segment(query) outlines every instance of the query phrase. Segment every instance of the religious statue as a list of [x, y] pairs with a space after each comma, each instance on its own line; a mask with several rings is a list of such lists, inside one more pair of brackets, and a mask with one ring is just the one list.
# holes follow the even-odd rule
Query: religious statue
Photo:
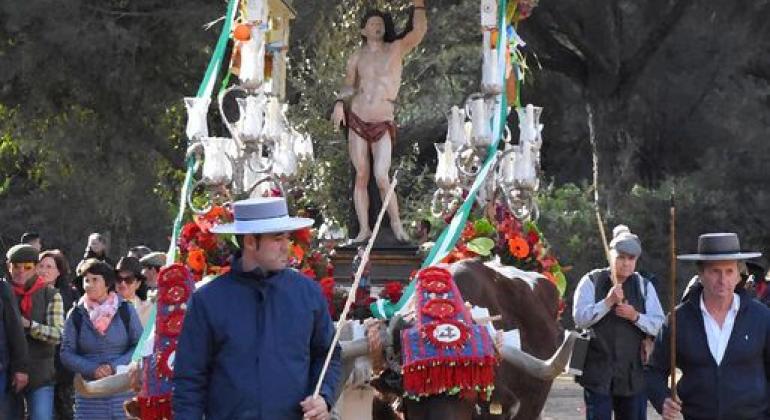
[[[348, 145], [350, 157], [356, 173], [355, 178], [353, 198], [356, 215], [359, 223], [359, 232], [352, 242], [363, 242], [371, 236], [372, 232], [368, 217], [369, 201], [367, 186], [372, 171], [382, 200], [390, 188], [389, 172], [393, 147], [396, 140], [395, 105], [400, 86], [404, 56], [414, 49], [422, 40], [427, 30], [427, 22], [424, 0], [414, 0], [412, 21], [403, 34], [396, 34], [392, 17], [389, 13], [375, 10], [367, 12], [361, 22], [362, 46], [352, 54], [347, 63], [344, 84], [335, 104], [332, 119], [336, 129], [343, 125], [348, 128]], [[393, 232], [398, 241], [406, 242], [409, 238], [402, 225], [395, 195], [388, 204], [387, 210]], [[371, 169], [369, 158], [370, 150], [373, 164]]]

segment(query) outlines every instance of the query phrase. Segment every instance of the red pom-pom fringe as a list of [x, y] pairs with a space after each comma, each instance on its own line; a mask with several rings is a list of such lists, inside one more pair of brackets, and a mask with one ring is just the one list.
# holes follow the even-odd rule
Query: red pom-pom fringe
[[151, 397], [143, 397], [141, 396], [137, 397], [140, 406], [141, 420], [173, 420], [171, 400], [171, 394], [166, 395]]
[[462, 397], [476, 396], [482, 400], [487, 400], [494, 385], [495, 369], [497, 363], [495, 357], [486, 357], [479, 359], [473, 359], [461, 365], [457, 365], [451, 360], [439, 358], [420, 361], [404, 367], [403, 381], [406, 394], [413, 397], [420, 397], [439, 394], [448, 392], [453, 393], [459, 392]]

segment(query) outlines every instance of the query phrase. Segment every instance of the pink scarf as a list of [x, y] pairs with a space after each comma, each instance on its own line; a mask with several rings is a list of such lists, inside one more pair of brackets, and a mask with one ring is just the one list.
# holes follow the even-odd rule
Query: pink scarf
[[85, 294], [81, 300], [84, 303], [90, 319], [95, 328], [100, 334], [105, 335], [113, 317], [116, 313], [120, 302], [116, 293], [114, 292], [110, 292], [106, 300], [102, 303], [89, 299]]

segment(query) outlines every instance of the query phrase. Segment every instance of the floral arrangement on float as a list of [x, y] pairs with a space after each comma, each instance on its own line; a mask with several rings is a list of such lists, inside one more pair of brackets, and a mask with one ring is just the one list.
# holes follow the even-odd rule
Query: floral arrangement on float
[[201, 215], [194, 214], [189, 222], [183, 224], [177, 244], [178, 251], [177, 256], [177, 262], [184, 264], [190, 271], [195, 281], [199, 281], [208, 276], [216, 276], [226, 273], [230, 270], [230, 258], [236, 246], [231, 235], [217, 235], [210, 231], [215, 225], [232, 222], [233, 215], [230, 209], [224, 206], [213, 206], [209, 211]]
[[536, 272], [542, 275], [556, 286], [560, 296], [563, 297], [566, 290], [566, 279], [563, 268], [551, 251], [541, 231], [533, 220], [520, 221], [508, 209], [497, 205], [493, 218], [482, 217], [468, 221], [455, 247], [441, 262], [450, 263], [471, 258], [475, 258], [485, 261], [489, 261], [497, 257], [503, 265], [513, 266], [522, 270]]

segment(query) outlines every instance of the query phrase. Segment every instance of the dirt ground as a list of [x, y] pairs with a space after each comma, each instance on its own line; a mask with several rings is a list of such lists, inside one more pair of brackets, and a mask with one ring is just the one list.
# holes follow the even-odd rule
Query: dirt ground
[[[583, 400], [583, 390], [574, 380], [572, 376], [563, 375], [557, 378], [554, 382], [542, 415], [542, 420], [581, 420], [585, 419], [585, 412]], [[652, 420], [656, 419], [660, 419], [660, 417], [648, 402], [647, 418]]]

